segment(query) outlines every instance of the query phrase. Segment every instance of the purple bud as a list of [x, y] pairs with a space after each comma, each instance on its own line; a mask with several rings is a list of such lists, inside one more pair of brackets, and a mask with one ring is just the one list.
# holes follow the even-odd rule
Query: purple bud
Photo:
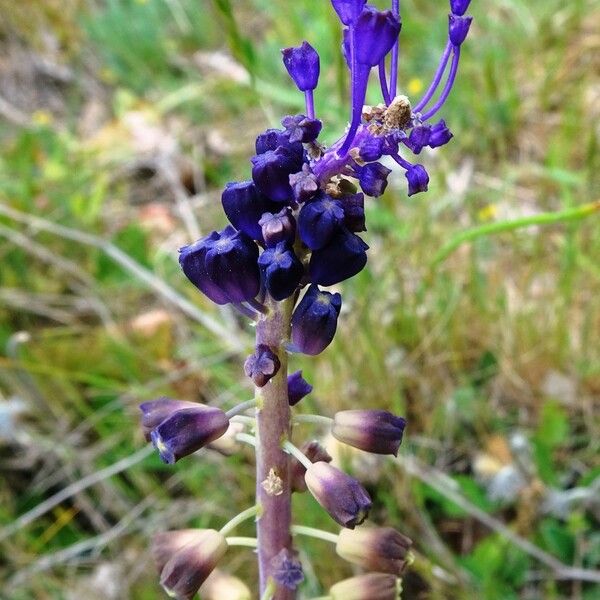
[[467, 16], [465, 17], [461, 16], [449, 15], [449, 37], [452, 44], [456, 47], [460, 46], [463, 43], [467, 36], [472, 22], [472, 16]]
[[341, 530], [336, 547], [336, 552], [342, 558], [352, 563], [372, 571], [388, 573], [400, 576], [406, 565], [407, 554], [412, 544], [410, 539], [392, 528], [386, 527], [373, 528], [369, 527], [351, 531]]
[[344, 225], [349, 231], [354, 232], [366, 231], [364, 204], [364, 194], [360, 193], [343, 196], [341, 199], [344, 210]]
[[296, 290], [304, 274], [304, 268], [302, 264], [295, 254], [292, 248], [285, 242], [280, 242], [274, 247], [265, 249], [261, 255], [258, 262], [266, 288], [269, 293], [275, 300], [280, 301], [290, 297]]
[[470, 4], [471, 0], [450, 0], [450, 5], [452, 13], [458, 16], [464, 15], [468, 8]]
[[313, 252], [309, 264], [309, 273], [312, 282], [325, 286], [330, 286], [350, 278], [360, 272], [367, 263], [366, 251], [369, 247], [361, 238], [345, 229], [340, 229], [326, 246]]
[[300, 91], [314, 90], [317, 86], [320, 72], [320, 61], [318, 53], [308, 42], [304, 41], [301, 46], [287, 48], [282, 50], [283, 60], [285, 66], [290, 76]]
[[257, 387], [262, 387], [267, 384], [270, 379], [276, 375], [280, 368], [280, 361], [276, 354], [272, 351], [270, 347], [264, 344], [259, 344], [256, 348], [254, 353], [247, 358], [244, 365], [245, 374], [252, 379]]
[[363, 136], [358, 145], [360, 158], [365, 162], [370, 162], [379, 160], [383, 154], [383, 150], [384, 138], [379, 136], [369, 135]]
[[332, 600], [399, 600], [401, 588], [400, 581], [395, 575], [380, 573], [368, 573], [368, 574], [356, 576], [339, 582], [335, 584], [330, 588], [328, 597]]
[[317, 119], [311, 119], [303, 115], [296, 115], [283, 117], [282, 124], [286, 129], [290, 142], [295, 143], [310, 143], [316, 140], [322, 128], [322, 122]]
[[334, 416], [334, 422], [332, 428], [332, 435], [339, 441], [365, 451], [377, 454], [391, 454], [397, 457], [398, 449], [401, 443], [406, 422], [404, 418], [396, 416], [384, 410], [362, 410], [349, 410], [337, 412]]
[[320, 197], [304, 205], [299, 213], [298, 222], [298, 228], [300, 237], [305, 244], [312, 250], [316, 250], [326, 245], [331, 239], [342, 223], [344, 218], [344, 212], [341, 202], [323, 194]]
[[300, 402], [304, 397], [312, 392], [313, 388], [302, 376], [302, 371], [297, 371], [294, 373], [289, 375], [287, 379], [288, 387], [288, 401], [290, 406], [294, 406]]
[[226, 414], [218, 408], [212, 407], [202, 407], [198, 408], [186, 408], [177, 411], [159, 424], [151, 433], [152, 443], [159, 452], [161, 460], [168, 464], [173, 464], [181, 458], [191, 454], [223, 435], [229, 427], [229, 420]]
[[162, 397], [152, 401], [145, 402], [139, 405], [142, 415], [141, 422], [142, 428], [146, 441], [151, 441], [150, 432], [167, 418], [177, 411], [186, 408], [209, 408], [205, 406], [194, 402], [179, 400], [174, 400], [166, 397]]
[[194, 538], [175, 552], [162, 568], [160, 582], [169, 596], [182, 600], [191, 600], [195, 596], [203, 582], [207, 579], [227, 550], [227, 543], [223, 535], [215, 530], [197, 530]]
[[410, 133], [406, 144], [412, 151], [416, 155], [420, 154], [423, 148], [429, 144], [432, 130], [431, 126], [425, 124], [414, 127]]
[[302, 163], [294, 153], [280, 145], [275, 151], [268, 151], [262, 154], [252, 157], [251, 161], [253, 166], [252, 171], [252, 176], [255, 183], [261, 192], [271, 200], [278, 202], [283, 202], [287, 203], [291, 201], [293, 197], [292, 191], [289, 181], [289, 176], [293, 173], [300, 171], [302, 167]]
[[255, 146], [257, 155], [263, 154], [269, 151], [274, 151], [279, 147], [283, 147], [290, 151], [301, 163], [302, 160], [304, 150], [302, 144], [298, 142], [293, 143], [289, 140], [289, 136], [287, 131], [276, 129], [268, 129], [257, 136]]
[[337, 327], [337, 320], [341, 307], [342, 300], [340, 294], [319, 291], [319, 287], [313, 284], [308, 289], [304, 296], [294, 311], [291, 321], [291, 350], [310, 355], [316, 355], [323, 351], [332, 341]]
[[428, 174], [423, 165], [417, 164], [409, 168], [405, 174], [408, 181], [408, 196], [411, 196], [417, 193], [427, 191], [428, 188], [429, 178]]
[[266, 197], [259, 193], [252, 181], [228, 183], [222, 194], [222, 204], [225, 212], [229, 220], [236, 229], [244, 233], [255, 240], [263, 240], [262, 232], [259, 222], [261, 215], [266, 212], [277, 210], [277, 204], [270, 201]]
[[440, 147], [448, 143], [452, 139], [453, 135], [450, 131], [446, 124], [444, 120], [440, 120], [439, 122], [432, 126], [428, 143], [431, 148], [435, 148]]
[[377, 66], [389, 52], [397, 41], [401, 26], [400, 22], [391, 11], [379, 11], [367, 4], [354, 24], [356, 42], [355, 55], [358, 63], [371, 67]]
[[289, 207], [287, 207], [275, 214], [269, 213], [264, 213], [261, 217], [259, 221], [262, 231], [262, 236], [267, 247], [272, 247], [281, 242], [286, 242], [292, 245], [295, 238], [296, 226], [296, 222]]
[[347, 26], [352, 24], [360, 15], [366, 3], [366, 0], [331, 0], [334, 9], [338, 15], [342, 23]]
[[313, 198], [316, 194], [319, 188], [317, 177], [310, 171], [310, 167], [306, 164], [304, 164], [301, 171], [289, 176], [289, 182], [292, 188], [295, 200], [299, 203], [305, 202]]
[[291, 590], [295, 590], [304, 579], [303, 569], [301, 564], [297, 557], [297, 553], [284, 547], [280, 552], [271, 559], [272, 573], [273, 578], [277, 584]]
[[229, 225], [219, 235], [218, 239], [213, 242], [206, 253], [205, 262], [206, 271], [211, 281], [229, 297], [231, 302], [242, 302], [255, 298], [260, 289], [260, 275], [257, 263], [259, 251], [252, 239], [245, 234], [237, 231]]
[[319, 503], [337, 523], [344, 527], [351, 529], [364, 522], [368, 515], [372, 504], [371, 500], [367, 492], [358, 481], [341, 471], [325, 462], [321, 461], [312, 464], [307, 470], [305, 477], [306, 485], [311, 493]]
[[[291, 458], [290, 473], [291, 488], [293, 492], [304, 493], [307, 489], [305, 479], [306, 467], [296, 459]], [[301, 450], [311, 462], [331, 462], [332, 458], [322, 446], [316, 440], [303, 444]]]
[[369, 196], [378, 197], [383, 194], [387, 186], [387, 178], [392, 171], [380, 163], [376, 162], [372, 162], [358, 169], [358, 179], [363, 192]]

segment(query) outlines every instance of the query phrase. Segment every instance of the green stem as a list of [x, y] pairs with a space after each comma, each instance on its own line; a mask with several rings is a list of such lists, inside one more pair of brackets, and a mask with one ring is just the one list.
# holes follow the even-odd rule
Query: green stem
[[255, 406], [256, 406], [256, 399], [253, 399], [243, 402], [226, 412], [227, 417], [231, 418], [238, 415]]
[[286, 440], [282, 444], [282, 448], [287, 452], [296, 458], [302, 465], [308, 469], [312, 466], [312, 463], [305, 454], [290, 442]]
[[456, 235], [435, 254], [430, 266], [434, 269], [464, 243], [483, 237], [534, 225], [548, 225], [579, 220], [600, 211], [600, 200], [577, 207], [554, 212], [548, 212], [512, 220], [486, 224], [469, 229]]
[[245, 443], [254, 447], [258, 446], [257, 445], [257, 441], [256, 437], [252, 436], [252, 435], [244, 433], [240, 433], [236, 435], [236, 440]]
[[260, 509], [260, 505], [255, 505], [243, 511], [234, 517], [227, 523], [221, 528], [220, 533], [224, 536], [226, 536], [232, 531], [240, 524], [244, 521], [250, 518], [255, 516], [259, 513]]
[[261, 597], [261, 600], [272, 600], [276, 590], [276, 585], [273, 579], [269, 578], [268, 582], [264, 591], [264, 592]]
[[292, 525], [291, 529], [293, 534], [298, 535], [302, 535], [319, 539], [336, 544], [337, 544], [339, 535], [337, 534], [310, 527], [298, 525]]
[[253, 548], [257, 548], [257, 539], [249, 537], [227, 537], [226, 540], [228, 546], [241, 546]]
[[320, 424], [330, 427], [333, 423], [333, 418], [321, 415], [311, 414], [303, 414], [301, 415], [295, 415], [293, 419], [295, 423], [312, 423], [322, 425]]

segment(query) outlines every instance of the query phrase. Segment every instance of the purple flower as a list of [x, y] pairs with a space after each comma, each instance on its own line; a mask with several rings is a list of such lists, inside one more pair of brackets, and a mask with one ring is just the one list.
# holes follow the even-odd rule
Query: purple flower
[[293, 191], [294, 199], [299, 203], [305, 202], [313, 198], [316, 194], [319, 188], [317, 177], [311, 172], [308, 164], [304, 164], [301, 171], [289, 176], [289, 182]]
[[450, 5], [452, 13], [458, 16], [464, 15], [468, 8], [470, 4], [471, 0], [450, 0]]
[[472, 22], [472, 16], [467, 16], [465, 17], [461, 16], [449, 15], [449, 37], [452, 44], [456, 47], [460, 46], [463, 43], [467, 36]]
[[287, 207], [276, 213], [264, 213], [258, 221], [262, 231], [262, 236], [267, 247], [272, 247], [281, 242], [286, 242], [292, 245], [295, 238], [296, 226], [296, 222], [289, 207]]
[[159, 574], [174, 554], [190, 543], [197, 542], [202, 539], [202, 533], [206, 530], [200, 529], [185, 529], [181, 530], [176, 530], [161, 532], [155, 535], [152, 541], [151, 550]]
[[344, 559], [352, 563], [372, 571], [388, 573], [400, 576], [406, 565], [407, 555], [412, 543], [410, 539], [392, 528], [386, 527], [367, 527], [352, 531], [344, 530], [340, 533], [336, 547], [337, 554]]
[[394, 575], [382, 573], [368, 573], [368, 574], [356, 576], [339, 582], [335, 584], [330, 588], [328, 596], [331, 600], [398, 600], [401, 589], [400, 580]]
[[294, 311], [291, 321], [291, 350], [310, 355], [316, 355], [323, 351], [332, 341], [337, 327], [337, 320], [341, 307], [342, 300], [340, 294], [319, 291], [319, 287], [313, 284], [308, 289], [304, 296]]
[[301, 163], [303, 159], [303, 154], [304, 150], [302, 144], [299, 142], [292, 143], [289, 139], [289, 135], [287, 131], [276, 129], [268, 129], [257, 136], [255, 146], [257, 155], [263, 154], [269, 151], [274, 151], [281, 147], [285, 148]]
[[448, 128], [444, 120], [440, 120], [440, 121], [431, 127], [431, 130], [428, 144], [431, 148], [435, 148], [440, 147], [448, 143], [452, 139], [453, 135]]
[[300, 171], [302, 167], [302, 163], [294, 153], [283, 146], [279, 146], [276, 150], [270, 150], [264, 153], [252, 157], [251, 161], [253, 166], [252, 171], [252, 177], [259, 190], [268, 198], [276, 202], [280, 202], [289, 203], [293, 196], [292, 190], [289, 181], [289, 176], [293, 173]]
[[337, 440], [359, 449], [376, 454], [391, 454], [397, 456], [398, 450], [401, 443], [406, 422], [404, 418], [396, 416], [384, 410], [358, 410], [339, 411], [335, 415], [331, 433]]
[[405, 144], [412, 150], [415, 155], [421, 154], [420, 153], [424, 147], [428, 146], [430, 141], [432, 130], [431, 126], [424, 124], [425, 125], [420, 125], [413, 128]]
[[[305, 479], [306, 467], [296, 459], [291, 458], [290, 474], [291, 488], [293, 492], [304, 493], [307, 489]], [[301, 449], [303, 453], [312, 463], [319, 462], [331, 462], [332, 458], [322, 446], [316, 441], [311, 441], [303, 445]]]
[[331, 0], [334, 9], [338, 15], [341, 21], [344, 25], [348, 26], [355, 22], [360, 15], [366, 3], [366, 0]]
[[245, 181], [243, 182], [236, 182], [227, 184], [222, 194], [222, 203], [224, 211], [232, 225], [238, 230], [241, 231], [253, 239], [262, 241], [263, 237], [259, 220], [263, 213], [271, 211], [277, 210], [278, 205], [259, 193], [252, 181]]
[[336, 230], [339, 228], [344, 218], [344, 211], [341, 202], [323, 194], [320, 197], [304, 205], [299, 213], [298, 222], [299, 235], [303, 242], [312, 250], [316, 250], [326, 245], [331, 239]]
[[417, 164], [408, 169], [405, 175], [408, 182], [408, 196], [411, 196], [417, 193], [427, 191], [429, 180], [429, 176], [423, 165]]
[[290, 142], [294, 143], [308, 143], [313, 142], [317, 139], [322, 127], [322, 122], [317, 119], [311, 119], [303, 115], [296, 115], [294, 116], [287, 116], [283, 118], [282, 123], [286, 130]]
[[152, 430], [167, 418], [177, 411], [186, 408], [209, 408], [203, 405], [193, 402], [178, 400], [174, 400], [166, 397], [162, 397], [152, 401], [145, 402], [139, 405], [142, 415], [141, 422], [142, 428], [146, 441], [151, 441], [150, 435]]
[[364, 194], [360, 193], [348, 195], [342, 197], [341, 200], [344, 210], [344, 224], [347, 229], [352, 232], [357, 232], [366, 231], [366, 227], [364, 205]]
[[309, 273], [312, 282], [325, 286], [330, 286], [350, 278], [360, 272], [367, 263], [366, 251], [369, 247], [360, 237], [344, 229], [340, 229], [329, 242], [326, 246], [313, 252], [309, 264]]
[[275, 247], [267, 248], [261, 255], [258, 262], [266, 288], [270, 295], [276, 300], [280, 301], [285, 299], [292, 295], [297, 288], [304, 273], [304, 268], [302, 264], [295, 254], [292, 248], [285, 242], [279, 242]]
[[288, 589], [295, 590], [298, 586], [304, 580], [304, 576], [301, 564], [297, 557], [297, 553], [284, 547], [280, 552], [271, 559], [271, 566], [273, 567], [272, 576], [276, 583]]
[[192, 600], [203, 583], [214, 569], [226, 552], [227, 548], [227, 543], [223, 535], [214, 530], [199, 530], [196, 538], [174, 553], [161, 570], [160, 583], [169, 596], [182, 600]]
[[321, 461], [312, 464], [307, 470], [305, 476], [306, 485], [311, 493], [319, 503], [337, 523], [344, 527], [351, 529], [365, 521], [372, 505], [369, 495], [358, 481], [336, 468], [325, 462]]
[[313, 388], [302, 376], [302, 371], [297, 371], [294, 373], [289, 375], [287, 379], [288, 389], [288, 401], [290, 406], [294, 406], [300, 402], [304, 397], [312, 392]]
[[378, 197], [383, 194], [387, 186], [387, 178], [392, 171], [380, 163], [376, 162], [372, 162], [358, 169], [358, 179], [363, 192], [369, 196]]
[[264, 344], [259, 344], [256, 348], [254, 353], [247, 358], [244, 365], [245, 374], [252, 379], [257, 387], [264, 387], [272, 377], [276, 375], [280, 368], [280, 361], [276, 354], [272, 351], [270, 347]]
[[370, 162], [379, 160], [383, 154], [384, 138], [380, 136], [376, 136], [369, 134], [363, 135], [357, 134], [357, 139], [355, 143], [358, 141], [357, 146], [359, 149], [359, 157], [365, 162]]
[[226, 414], [218, 408], [212, 407], [201, 407], [197, 408], [186, 408], [176, 411], [158, 425], [151, 433], [152, 443], [159, 452], [161, 460], [168, 464], [173, 464], [181, 458], [191, 454], [223, 435], [229, 427], [229, 420]]
[[355, 55], [358, 63], [372, 67], [377, 66], [390, 51], [396, 42], [401, 28], [400, 20], [390, 11], [379, 11], [367, 4], [354, 24], [356, 42]]
[[314, 90], [317, 86], [320, 72], [320, 61], [318, 53], [308, 42], [304, 41], [301, 46], [288, 48], [282, 50], [283, 60], [285, 66], [290, 76], [300, 91]]

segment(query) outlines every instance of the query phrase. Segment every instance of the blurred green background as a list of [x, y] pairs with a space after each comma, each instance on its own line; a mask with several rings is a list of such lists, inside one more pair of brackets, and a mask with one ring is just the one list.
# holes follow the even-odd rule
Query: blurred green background
[[[146, 600], [161, 597], [148, 544], [153, 531], [187, 526], [218, 527], [253, 501], [253, 457], [245, 447], [229, 458], [207, 451], [168, 468], [147, 451], [137, 425], [137, 403], [163, 394], [230, 407], [252, 394], [240, 363], [252, 340], [252, 330], [232, 313], [216, 308], [194, 291], [178, 270], [177, 248], [225, 223], [218, 200], [225, 181], [248, 178], [254, 136], [284, 115], [304, 108], [281, 66], [279, 49], [307, 39], [320, 51], [323, 71], [315, 105], [325, 124], [323, 139], [333, 141], [345, 126], [348, 110], [347, 82], [339, 49], [340, 29], [327, 0], [0, 0], [0, 599]], [[442, 114], [456, 135], [448, 147], [424, 157], [432, 178], [429, 193], [407, 199], [404, 178], [397, 173], [384, 197], [367, 203], [369, 266], [360, 276], [341, 285], [345, 306], [334, 343], [317, 359], [292, 358], [292, 368], [302, 368], [316, 390], [298, 409], [326, 414], [348, 407], [385, 407], [408, 417], [409, 426], [399, 461], [380, 461], [330, 448], [374, 496], [374, 521], [401, 529], [415, 541], [416, 561], [404, 579], [404, 599], [597, 599], [600, 595], [600, 344], [600, 5], [597, 0], [473, 1], [474, 21], [455, 90]], [[445, 41], [446, 2], [404, 0], [400, 87], [413, 98], [428, 84]], [[305, 599], [325, 594], [328, 585], [353, 573], [324, 542], [298, 539], [307, 577], [302, 592]], [[308, 495], [294, 498], [296, 521], [334, 531], [332, 523]], [[248, 550], [233, 549], [225, 567], [255, 588], [254, 555]], [[304, 425], [295, 433], [298, 443], [324, 432]], [[239, 535], [252, 535], [248, 523]]]

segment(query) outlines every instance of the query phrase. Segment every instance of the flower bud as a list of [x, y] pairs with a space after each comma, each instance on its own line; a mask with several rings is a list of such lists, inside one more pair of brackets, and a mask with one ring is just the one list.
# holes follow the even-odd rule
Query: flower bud
[[291, 334], [292, 350], [310, 355], [316, 355], [323, 351], [331, 342], [335, 334], [338, 316], [340, 311], [342, 302], [340, 294], [319, 291], [319, 287], [313, 284], [308, 289], [301, 301], [294, 311], [291, 321]]
[[449, 15], [449, 37], [452, 44], [456, 47], [460, 46], [463, 43], [467, 36], [472, 22], [472, 16], [467, 16], [465, 17], [461, 16]]
[[259, 220], [259, 224], [262, 229], [262, 236], [267, 247], [273, 247], [282, 242], [286, 242], [291, 245], [295, 242], [296, 222], [288, 206], [277, 213], [264, 213]]
[[266, 344], [258, 344], [254, 353], [247, 358], [244, 365], [244, 370], [246, 375], [251, 378], [257, 387], [262, 387], [267, 384], [270, 379], [276, 375], [280, 368], [280, 361], [276, 354]]
[[397, 457], [398, 449], [401, 443], [406, 422], [404, 418], [396, 416], [384, 410], [341, 410], [335, 414], [331, 434], [339, 441], [359, 449], [376, 454], [391, 454]]
[[320, 72], [320, 61], [318, 53], [308, 42], [304, 41], [299, 47], [291, 47], [282, 50], [283, 60], [285, 66], [290, 76], [300, 91], [314, 90], [317, 86]]
[[266, 288], [269, 293], [275, 300], [280, 301], [290, 297], [296, 290], [304, 273], [304, 267], [293, 251], [286, 242], [280, 242], [274, 247], [265, 249], [261, 255], [258, 262]]
[[304, 164], [301, 171], [298, 172], [289, 176], [289, 182], [293, 192], [294, 198], [298, 203], [302, 203], [311, 199], [316, 195], [319, 188], [317, 177], [310, 171], [310, 167], [306, 164]]
[[339, 201], [323, 194], [314, 200], [305, 204], [300, 211], [298, 219], [298, 226], [300, 237], [305, 244], [312, 250], [316, 250], [326, 245], [344, 220], [344, 213], [342, 205]]
[[[306, 468], [302, 463], [295, 458], [291, 459], [290, 473], [291, 491], [301, 493], [305, 492], [307, 488], [305, 480]], [[302, 453], [313, 463], [318, 462], [323, 462], [330, 463], [332, 458], [319, 442], [315, 441], [311, 441], [303, 445], [301, 449]]]
[[312, 143], [316, 140], [322, 128], [322, 122], [317, 119], [312, 119], [302, 115], [296, 115], [283, 117], [282, 124], [285, 128], [290, 142]]
[[360, 15], [366, 3], [366, 0], [331, 0], [334, 9], [338, 15], [342, 23], [347, 26], [355, 22]]
[[405, 174], [408, 182], [408, 196], [411, 196], [417, 193], [428, 191], [429, 176], [423, 165], [417, 164], [409, 168]]
[[325, 462], [321, 461], [312, 464], [307, 470], [305, 476], [305, 481], [308, 489], [319, 503], [337, 523], [344, 527], [351, 529], [362, 523], [367, 517], [372, 504], [369, 495], [358, 481], [341, 471]]
[[215, 569], [201, 587], [200, 592], [202, 600], [251, 600], [252, 596], [251, 592], [246, 584], [238, 578], [233, 576], [218, 569]]
[[[365, 162], [370, 162], [379, 160], [383, 156], [384, 137], [371, 135], [367, 129], [365, 134], [357, 137], [359, 140], [358, 146], [360, 159]], [[356, 139], [354, 143], [356, 144]]]
[[165, 397], [156, 400], [145, 402], [139, 405], [139, 408], [142, 413], [141, 424], [146, 441], [150, 441], [150, 437], [151, 431], [167, 418], [177, 411], [186, 408], [209, 408], [198, 403], [180, 400], [175, 400]]
[[448, 143], [452, 139], [453, 135], [450, 131], [446, 125], [445, 121], [443, 119], [431, 127], [431, 130], [428, 145], [432, 148], [436, 148], [444, 145]]
[[408, 551], [413, 543], [410, 539], [392, 528], [386, 527], [366, 527], [351, 531], [341, 530], [336, 547], [336, 551], [339, 556], [347, 561], [372, 571], [389, 573], [400, 576], [406, 564]]
[[254, 298], [260, 290], [260, 275], [257, 262], [259, 252], [257, 246], [246, 234], [236, 231], [233, 227], [229, 226], [218, 234], [218, 239], [211, 243], [205, 257], [206, 272], [213, 283], [219, 287], [229, 298], [231, 302], [242, 302]]
[[302, 376], [302, 371], [298, 371], [288, 376], [287, 380], [288, 388], [288, 401], [290, 406], [294, 406], [300, 402], [304, 397], [312, 392], [313, 388]]
[[293, 173], [300, 171], [302, 167], [302, 161], [290, 150], [280, 145], [276, 150], [266, 152], [262, 154], [252, 157], [252, 177], [255, 183], [261, 192], [271, 200], [275, 202], [284, 202], [288, 203], [293, 197], [293, 193], [289, 181], [289, 176]]
[[450, 0], [450, 5], [452, 13], [458, 16], [464, 15], [468, 8], [470, 4], [471, 0]]
[[429, 144], [431, 134], [431, 126], [426, 124], [414, 127], [410, 133], [406, 144], [416, 156]]
[[398, 18], [390, 11], [379, 11], [368, 5], [362, 10], [354, 25], [356, 42], [355, 55], [358, 63], [371, 67], [377, 66], [380, 62], [390, 51], [396, 42], [401, 28], [401, 24]]
[[278, 206], [259, 193], [252, 181], [246, 181], [242, 182], [236, 182], [227, 184], [222, 194], [222, 204], [226, 215], [233, 226], [255, 240], [263, 241], [262, 231], [259, 221], [263, 213], [276, 210]]
[[160, 582], [167, 594], [180, 600], [192, 600], [203, 583], [214, 569], [227, 550], [227, 543], [223, 535], [216, 530], [200, 530], [196, 539], [187, 544], [177, 551], [173, 555], [162, 568]]
[[181, 458], [193, 453], [219, 437], [227, 431], [229, 424], [229, 420], [226, 414], [218, 408], [212, 407], [202, 407], [200, 408], [186, 408], [177, 411], [159, 424], [151, 433], [152, 442], [159, 452], [160, 457], [166, 464], [173, 464]]
[[332, 600], [399, 600], [401, 589], [400, 581], [395, 575], [380, 573], [369, 573], [344, 580], [335, 584], [330, 588], [328, 597]]
[[344, 210], [344, 225], [349, 231], [354, 232], [366, 231], [364, 203], [364, 194], [360, 193], [348, 195], [342, 197], [341, 200]]
[[153, 557], [159, 574], [173, 555], [187, 545], [202, 539], [203, 529], [184, 529], [182, 530], [175, 530], [157, 533], [153, 538], [151, 548]]
[[309, 264], [309, 271], [311, 282], [326, 286], [330, 286], [350, 278], [360, 272], [367, 263], [366, 251], [369, 247], [360, 237], [344, 229], [340, 229], [329, 242], [326, 246], [313, 252]]
[[380, 163], [376, 162], [372, 162], [367, 164], [358, 170], [358, 179], [363, 192], [369, 196], [378, 197], [383, 194], [387, 186], [387, 178], [391, 172], [391, 169], [389, 169]]

